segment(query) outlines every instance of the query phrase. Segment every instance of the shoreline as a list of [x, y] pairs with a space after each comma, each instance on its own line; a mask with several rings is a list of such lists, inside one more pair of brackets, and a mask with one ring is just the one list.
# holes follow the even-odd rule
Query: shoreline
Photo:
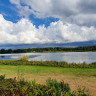
[[[46, 66], [57, 67], [70, 68], [96, 68], [96, 62], [95, 62], [88, 64], [86, 62], [80, 63], [73, 63], [75, 62], [71, 63], [66, 62], [62, 61], [64, 62], [52, 61], [32, 61], [24, 60], [24, 58], [20, 60], [0, 60], [0, 65], [22, 65], [35, 66]], [[25, 57], [25, 59], [26, 59], [26, 58]]]

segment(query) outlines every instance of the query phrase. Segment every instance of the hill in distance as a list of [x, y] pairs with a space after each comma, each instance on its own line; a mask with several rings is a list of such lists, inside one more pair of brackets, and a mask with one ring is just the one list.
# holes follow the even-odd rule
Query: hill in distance
[[0, 49], [21, 49], [34, 48], [39, 48], [52, 47], [62, 47], [66, 48], [73, 47], [77, 47], [90, 46], [95, 46], [96, 45], [96, 41], [87, 41], [83, 42], [79, 42], [65, 43], [59, 43], [61, 44], [52, 43], [38, 44], [6, 44], [0, 45]]

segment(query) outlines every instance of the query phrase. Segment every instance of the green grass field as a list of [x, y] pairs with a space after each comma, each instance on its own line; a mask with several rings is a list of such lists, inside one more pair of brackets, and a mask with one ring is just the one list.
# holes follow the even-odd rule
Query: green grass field
[[60, 81], [64, 80], [64, 81], [69, 83], [72, 89], [72, 90], [76, 90], [79, 87], [85, 86], [87, 89], [87, 90], [89, 89], [91, 95], [92, 93], [92, 96], [95, 96], [96, 92], [96, 68], [69, 68], [55, 67], [43, 66], [39, 66], [23, 65], [14, 66], [12, 65], [0, 65], [0, 75], [4, 75], [5, 73], [6, 78], [11, 78], [9, 77], [14, 78], [15, 76], [18, 80], [18, 76], [20, 80], [20, 78], [24, 78], [24, 79], [29, 81], [34, 80], [36, 80], [36, 82], [41, 84], [45, 84], [45, 83], [48, 78], [57, 79], [55, 80]]
[[36, 80], [36, 82], [41, 84], [45, 84], [45, 83], [48, 78], [57, 79], [55, 80], [60, 81], [64, 80], [64, 81], [69, 83], [71, 87], [72, 91], [77, 89], [79, 87], [86, 87], [86, 90], [89, 90], [90, 94], [92, 94], [92, 96], [95, 96], [96, 92], [96, 68], [70, 68], [56, 67], [42, 66], [38, 66], [24, 65], [20, 65], [16, 66], [12, 65], [0, 65], [0, 75], [4, 75], [5, 73], [6, 78], [12, 78], [16, 77], [18, 81], [18, 77], [20, 80], [20, 78], [24, 78], [24, 79], [29, 81]]
[[29, 66], [25, 65], [14, 66], [10, 65], [0, 65], [0, 74], [5, 74], [7, 76], [12, 76], [12, 75], [16, 76], [18, 74], [18, 70], [20, 74], [21, 72], [22, 75], [27, 74], [35, 74], [39, 75], [42, 74], [53, 75], [57, 76], [55, 75], [72, 75], [76, 76], [89, 77], [96, 77], [96, 68], [68, 68], [56, 67], [42, 66], [35, 66], [27, 65]]

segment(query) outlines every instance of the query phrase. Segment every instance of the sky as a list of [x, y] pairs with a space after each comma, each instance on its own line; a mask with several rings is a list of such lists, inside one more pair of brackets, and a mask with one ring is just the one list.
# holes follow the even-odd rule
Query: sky
[[96, 0], [0, 0], [0, 44], [35, 44], [54, 43], [58, 44], [62, 43], [77, 42], [83, 42], [87, 41], [96, 40]]

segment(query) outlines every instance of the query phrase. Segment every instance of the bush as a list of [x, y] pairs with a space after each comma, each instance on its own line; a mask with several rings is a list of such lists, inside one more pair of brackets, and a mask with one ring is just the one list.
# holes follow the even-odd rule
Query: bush
[[[0, 96], [90, 96], [84, 92], [86, 91], [79, 90], [78, 92], [71, 92], [69, 85], [66, 83], [63, 82], [65, 81], [59, 82], [58, 82], [55, 80], [49, 79], [46, 81], [46, 85], [44, 85], [36, 84], [34, 80], [32, 83], [22, 80], [23, 81], [16, 81], [16, 77], [15, 79], [8, 79], [2, 78], [5, 80], [1, 80], [0, 78]], [[5, 76], [0, 76], [0, 77], [4, 77]]]
[[29, 57], [28, 59], [28, 56], [21, 56], [20, 59], [22, 61], [28, 61]]
[[0, 78], [0, 80], [4, 80], [5, 79], [5, 75], [1, 75]]

